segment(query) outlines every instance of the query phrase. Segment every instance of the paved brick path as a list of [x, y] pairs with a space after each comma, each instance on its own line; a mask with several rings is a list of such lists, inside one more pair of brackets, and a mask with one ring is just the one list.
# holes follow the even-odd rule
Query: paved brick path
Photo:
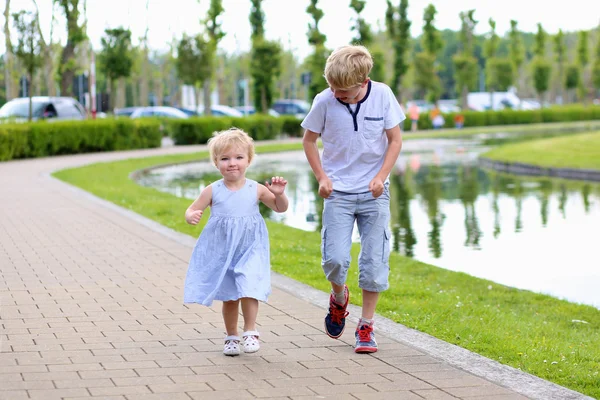
[[50, 177], [49, 171], [96, 161], [198, 150], [198, 146], [51, 158], [0, 163], [0, 399], [170, 399], [251, 399], [256, 398], [299, 399], [317, 398], [358, 399], [565, 399], [585, 397], [382, 319], [378, 320], [380, 351], [373, 355], [356, 355], [352, 350], [354, 321], [340, 341], [331, 340], [321, 331], [327, 295], [275, 274], [273, 294], [268, 304], [261, 305], [258, 322], [263, 344], [259, 353], [232, 358], [221, 355], [224, 332], [218, 303], [212, 308], [182, 305], [182, 285], [193, 238], [174, 233], [128, 211], [110, 205]]

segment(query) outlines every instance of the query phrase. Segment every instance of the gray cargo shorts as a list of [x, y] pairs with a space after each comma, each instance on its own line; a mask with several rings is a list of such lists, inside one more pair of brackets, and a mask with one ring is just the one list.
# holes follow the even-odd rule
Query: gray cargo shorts
[[390, 207], [389, 186], [385, 185], [384, 193], [379, 198], [374, 198], [370, 192], [355, 194], [333, 191], [329, 198], [325, 199], [322, 219], [323, 223], [321, 238], [322, 266], [327, 279], [338, 285], [344, 285], [346, 281], [351, 259], [352, 234], [355, 222], [360, 236], [361, 248], [358, 261], [359, 269], [359, 288], [373, 292], [382, 292], [388, 288], [390, 244]]

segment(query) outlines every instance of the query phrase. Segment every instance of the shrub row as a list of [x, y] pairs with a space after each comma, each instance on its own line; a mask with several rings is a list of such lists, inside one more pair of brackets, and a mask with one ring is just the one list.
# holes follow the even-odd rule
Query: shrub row
[[[450, 128], [454, 127], [454, 116], [461, 114], [464, 118], [464, 127], [471, 127], [539, 123], [580, 121], [600, 119], [600, 107], [596, 106], [591, 106], [587, 107], [579, 105], [572, 106], [560, 106], [550, 107], [538, 110], [513, 110], [509, 109], [497, 111], [468, 111], [464, 112], [443, 114], [445, 121], [444, 128]], [[432, 125], [428, 113], [423, 112], [419, 116], [418, 129], [432, 129]], [[408, 118], [404, 123], [404, 130], [410, 131], [411, 122]]]
[[282, 134], [297, 137], [302, 136], [302, 130], [300, 126], [301, 121], [294, 117], [275, 117], [263, 115], [252, 115], [244, 117], [202, 117], [186, 119], [172, 119], [167, 122], [167, 129], [176, 144], [182, 145], [189, 144], [204, 144], [211, 138], [214, 132], [225, 130], [234, 127], [244, 130], [255, 140], [262, 140], [277, 139]]
[[67, 154], [160, 147], [163, 134], [160, 122], [155, 120], [102, 119], [98, 120], [45, 122], [47, 121], [24, 124], [0, 124], [0, 162], [12, 159], [40, 157]]

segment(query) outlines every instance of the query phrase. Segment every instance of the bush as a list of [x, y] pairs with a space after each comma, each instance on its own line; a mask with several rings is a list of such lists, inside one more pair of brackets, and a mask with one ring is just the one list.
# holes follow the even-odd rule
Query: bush
[[23, 124], [0, 124], [0, 160], [40, 157], [65, 154], [72, 154], [101, 151], [122, 150], [155, 147], [160, 147], [162, 136], [159, 121], [151, 120], [101, 119], [97, 120], [75, 121], [61, 121], [51, 122], [45, 121]]

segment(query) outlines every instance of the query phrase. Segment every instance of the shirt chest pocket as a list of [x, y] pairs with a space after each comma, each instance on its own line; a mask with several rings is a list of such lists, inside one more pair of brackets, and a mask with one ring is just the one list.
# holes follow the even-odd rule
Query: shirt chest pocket
[[363, 125], [362, 134], [365, 139], [369, 141], [373, 141], [381, 138], [384, 131], [384, 118], [375, 116], [365, 116], [363, 121]]

